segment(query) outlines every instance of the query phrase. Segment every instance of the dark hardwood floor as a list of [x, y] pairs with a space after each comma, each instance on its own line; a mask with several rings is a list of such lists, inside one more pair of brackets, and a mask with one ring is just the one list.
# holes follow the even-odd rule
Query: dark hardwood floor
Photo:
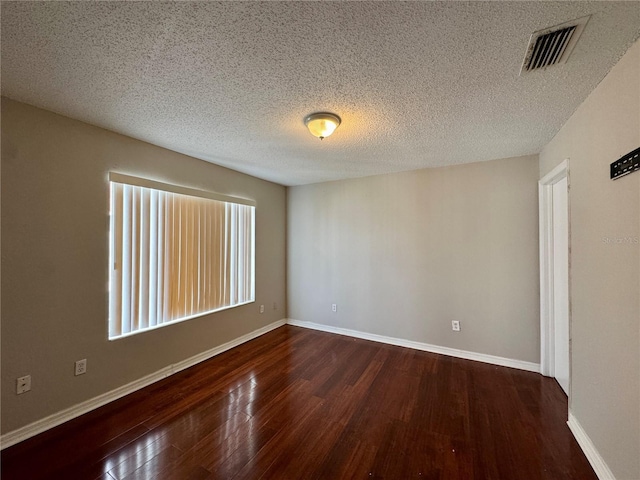
[[556, 381], [536, 374], [325, 333], [285, 326], [218, 356], [2, 452], [2, 479], [240, 479], [597, 479], [566, 425], [567, 401]]

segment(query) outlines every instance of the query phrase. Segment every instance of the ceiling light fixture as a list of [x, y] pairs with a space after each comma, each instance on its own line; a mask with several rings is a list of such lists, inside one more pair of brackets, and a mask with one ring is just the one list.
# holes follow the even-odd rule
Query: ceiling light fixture
[[325, 112], [319, 112], [308, 115], [304, 120], [304, 122], [311, 134], [317, 137], [321, 140], [331, 135], [340, 124], [342, 120], [337, 115]]

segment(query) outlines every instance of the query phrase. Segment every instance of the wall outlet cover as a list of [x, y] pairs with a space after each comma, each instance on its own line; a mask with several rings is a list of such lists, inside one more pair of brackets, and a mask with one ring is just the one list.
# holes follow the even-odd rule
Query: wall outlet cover
[[82, 359], [75, 362], [75, 376], [81, 375], [86, 373], [87, 369], [87, 361], [86, 359]]
[[27, 392], [31, 390], [31, 375], [21, 377], [17, 378], [16, 391], [17, 394], [21, 394]]

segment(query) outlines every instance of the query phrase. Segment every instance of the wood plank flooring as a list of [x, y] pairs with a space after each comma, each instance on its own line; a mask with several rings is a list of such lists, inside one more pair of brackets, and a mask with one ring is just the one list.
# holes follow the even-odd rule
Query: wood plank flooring
[[531, 373], [289, 326], [284, 326], [263, 336], [2, 452], [2, 479], [105, 479], [521, 479], [597, 479], [566, 425], [567, 400], [556, 381]]

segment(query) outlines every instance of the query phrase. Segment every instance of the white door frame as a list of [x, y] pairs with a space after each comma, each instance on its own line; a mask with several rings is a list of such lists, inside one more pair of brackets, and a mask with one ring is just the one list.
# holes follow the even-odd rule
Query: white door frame
[[[565, 159], [563, 162], [542, 178], [539, 182], [539, 219], [540, 253], [540, 345], [541, 349], [540, 364], [541, 374], [551, 377], [555, 377], [555, 328], [553, 307], [554, 303], [553, 256], [553, 212], [552, 193], [554, 184], [566, 177], [569, 190], [569, 159]], [[571, 306], [570, 283], [569, 286], [569, 327], [571, 332]], [[571, 381], [571, 357], [569, 361], [570, 383]]]

